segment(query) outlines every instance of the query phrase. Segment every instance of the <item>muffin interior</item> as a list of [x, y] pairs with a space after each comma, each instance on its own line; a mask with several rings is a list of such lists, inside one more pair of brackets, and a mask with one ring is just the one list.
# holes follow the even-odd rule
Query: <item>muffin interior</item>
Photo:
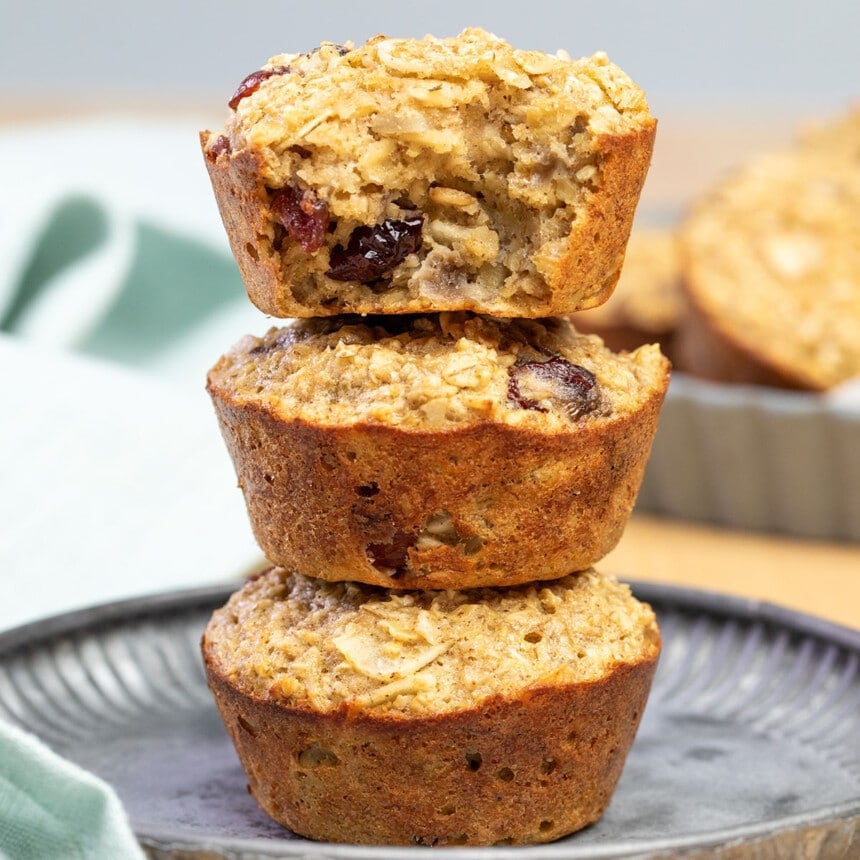
[[[477, 28], [452, 39], [401, 40], [378, 37], [358, 48], [326, 44], [308, 54], [274, 56], [246, 87], [223, 134], [210, 136], [206, 149], [210, 159], [248, 150], [257, 154], [262, 188], [271, 215], [258, 249], [272, 261], [300, 304], [338, 307], [370, 300], [388, 307], [420, 296], [430, 308], [464, 296], [477, 307], [515, 299], [526, 313], [547, 298], [551, 274], [566, 251], [573, 222], [586, 217], [590, 199], [601, 188], [606, 157], [603, 138], [642, 129], [652, 122], [643, 92], [602, 54], [573, 62], [566, 56], [519, 50]], [[612, 269], [599, 280], [614, 280], [624, 255], [620, 247]]]

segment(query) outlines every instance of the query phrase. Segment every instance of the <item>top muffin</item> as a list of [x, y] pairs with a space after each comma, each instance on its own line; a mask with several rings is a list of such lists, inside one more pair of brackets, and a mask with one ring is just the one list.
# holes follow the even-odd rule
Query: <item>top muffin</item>
[[220, 210], [251, 301], [264, 312], [279, 317], [459, 310], [532, 318], [563, 314], [599, 305], [610, 295], [620, 272], [634, 212], [650, 159], [656, 126], [641, 90], [602, 54], [579, 60], [518, 49], [477, 28], [453, 38], [412, 40], [376, 37], [357, 48], [326, 43], [308, 54], [276, 56], [242, 82], [230, 103], [232, 114], [222, 132], [203, 132], [201, 139]]

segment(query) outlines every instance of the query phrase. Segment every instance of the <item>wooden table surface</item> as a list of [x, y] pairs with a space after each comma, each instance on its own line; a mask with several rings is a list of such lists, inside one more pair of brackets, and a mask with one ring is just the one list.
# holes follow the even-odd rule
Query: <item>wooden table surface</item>
[[[628, 578], [694, 587], [768, 601], [860, 629], [860, 544], [839, 544], [728, 530], [709, 526], [635, 514], [616, 549], [601, 563], [599, 568]], [[694, 116], [687, 113], [660, 118], [657, 147], [641, 205], [653, 210], [680, 209], [716, 177], [757, 152], [789, 142], [796, 116], [726, 116], [710, 113]], [[67, 106], [53, 108], [43, 104], [36, 110], [0, 103], [0, 125], [54, 118], [69, 119], [77, 114]], [[187, 112], [174, 105], [162, 112], [150, 105], [142, 105], [142, 114], [202, 115], [216, 118], [227, 113], [222, 106], [198, 106]], [[90, 117], [104, 112], [104, 106], [92, 105], [82, 112]], [[123, 116], [130, 114], [126, 105]]]
[[705, 525], [634, 514], [618, 546], [597, 567], [628, 579], [688, 586], [767, 601], [824, 618], [860, 630], [860, 545], [813, 541], [725, 529]]

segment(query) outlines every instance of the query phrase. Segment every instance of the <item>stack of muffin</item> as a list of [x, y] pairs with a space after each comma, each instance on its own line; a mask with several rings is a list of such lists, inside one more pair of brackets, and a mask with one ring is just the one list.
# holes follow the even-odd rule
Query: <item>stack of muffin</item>
[[209, 373], [208, 387], [244, 493], [255, 537], [275, 567], [248, 582], [213, 616], [202, 641], [208, 679], [257, 801], [269, 815], [301, 835], [339, 843], [508, 844], [552, 840], [597, 820], [608, 803], [646, 702], [661, 643], [653, 612], [622, 585], [590, 567], [615, 546], [634, 504], [668, 380], [668, 363], [655, 346], [613, 355], [597, 337], [578, 334], [563, 316], [606, 300], [618, 278], [635, 207], [650, 158], [655, 126], [642, 92], [601, 54], [584, 60], [520, 51], [479, 29], [451, 39], [396, 40], [379, 37], [358, 48], [328, 44], [306, 55], [276, 57], [239, 86], [225, 131], [200, 136], [218, 204], [252, 302], [290, 324], [239, 342]]

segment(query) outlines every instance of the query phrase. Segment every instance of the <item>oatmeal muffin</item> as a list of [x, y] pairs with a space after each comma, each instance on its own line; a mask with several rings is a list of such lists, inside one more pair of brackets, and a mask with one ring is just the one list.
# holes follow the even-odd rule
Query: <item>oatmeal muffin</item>
[[680, 231], [684, 289], [690, 307], [679, 332], [679, 362], [684, 369], [712, 379], [826, 391], [860, 373], [860, 120], [851, 117], [835, 125], [830, 138], [820, 129], [793, 150], [765, 155], [732, 177], [696, 206]]
[[641, 90], [601, 53], [585, 60], [520, 50], [477, 28], [453, 38], [393, 39], [380, 36], [357, 48], [326, 43], [306, 55], [278, 55], [243, 81], [230, 103], [233, 112], [222, 132], [202, 132], [201, 140], [220, 211], [252, 303], [274, 317], [305, 317], [353, 313], [383, 314], [467, 309], [496, 315], [535, 318], [595, 306], [608, 298], [618, 277], [634, 211], [650, 160], [656, 126]]
[[598, 337], [578, 335], [566, 320], [506, 321], [459, 312], [425, 316], [339, 317], [304, 321], [241, 341], [209, 371], [208, 386], [245, 497], [254, 533], [263, 552], [276, 564], [327, 580], [353, 580], [395, 588], [462, 588], [555, 578], [589, 566], [615, 547], [635, 501], [669, 376], [667, 361], [653, 345], [620, 357], [605, 349]]
[[673, 339], [683, 308], [680, 280], [680, 267], [675, 232], [668, 229], [634, 227], [627, 248], [623, 270], [615, 291], [607, 302], [599, 307], [571, 315], [570, 319], [579, 332], [598, 334], [607, 346], [614, 351], [631, 350], [647, 343], [659, 343], [663, 353], [671, 359]]
[[595, 822], [607, 806], [643, 713], [660, 648], [660, 634], [651, 608], [634, 600], [627, 587], [592, 570], [551, 582], [513, 588], [468, 591], [398, 592], [350, 583], [326, 583], [274, 568], [246, 584], [209, 622], [202, 643], [208, 681], [245, 770], [252, 795], [271, 817], [303, 836], [331, 842], [440, 845], [546, 842]]

